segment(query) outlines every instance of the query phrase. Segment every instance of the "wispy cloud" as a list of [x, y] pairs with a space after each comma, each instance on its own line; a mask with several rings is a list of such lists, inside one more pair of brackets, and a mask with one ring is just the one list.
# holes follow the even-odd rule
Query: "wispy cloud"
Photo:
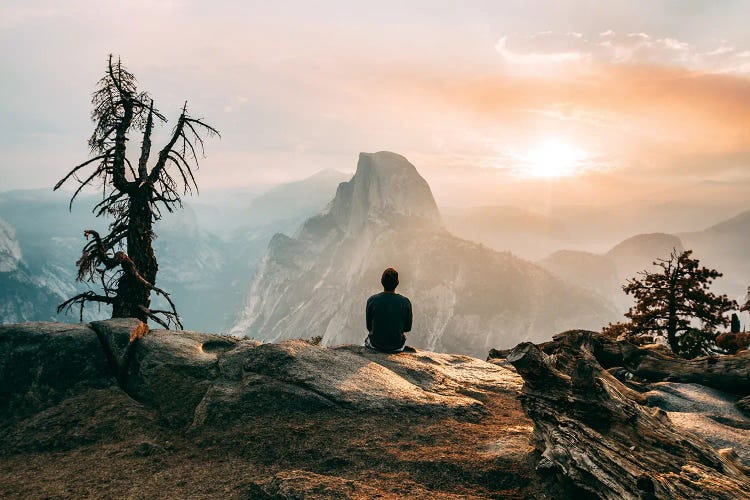
[[562, 33], [549, 31], [526, 35], [505, 35], [497, 41], [495, 48], [510, 70], [529, 73], [545, 74], [553, 70], [589, 69], [593, 66], [607, 64], [647, 64], [678, 67], [694, 71], [718, 73], [750, 74], [750, 50], [740, 49], [725, 41], [709, 46], [699, 46], [676, 38], [656, 36], [641, 32], [619, 33], [612, 30], [606, 30], [589, 37], [575, 32]]

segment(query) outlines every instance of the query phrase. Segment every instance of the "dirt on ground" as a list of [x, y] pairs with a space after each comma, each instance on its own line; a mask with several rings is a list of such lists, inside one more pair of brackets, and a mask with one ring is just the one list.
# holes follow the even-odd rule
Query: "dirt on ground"
[[443, 416], [418, 415], [413, 412], [369, 412], [337, 409], [255, 416], [240, 424], [198, 433], [171, 428], [145, 407], [116, 388], [91, 390], [4, 429], [0, 435], [0, 498], [185, 498], [218, 497], [243, 498], [518, 498], [539, 497], [543, 492], [535, 490], [532, 451], [528, 441], [532, 427], [513, 394], [496, 394], [488, 396], [485, 415], [471, 422]]

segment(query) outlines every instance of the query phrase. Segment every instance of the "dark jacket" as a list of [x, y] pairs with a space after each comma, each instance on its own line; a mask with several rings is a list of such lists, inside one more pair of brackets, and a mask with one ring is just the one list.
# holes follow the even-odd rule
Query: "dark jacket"
[[385, 351], [400, 349], [405, 344], [406, 338], [404, 333], [411, 330], [413, 317], [411, 304], [408, 298], [392, 292], [382, 292], [372, 296], [367, 300], [366, 311], [366, 324], [369, 334], [370, 344], [377, 349]]

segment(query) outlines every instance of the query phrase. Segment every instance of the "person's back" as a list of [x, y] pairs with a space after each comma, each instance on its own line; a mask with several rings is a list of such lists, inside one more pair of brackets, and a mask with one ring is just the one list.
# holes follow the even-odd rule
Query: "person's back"
[[366, 323], [368, 334], [365, 344], [377, 350], [395, 352], [403, 350], [406, 340], [405, 332], [410, 332], [412, 324], [412, 308], [409, 299], [399, 294], [395, 293], [395, 289], [398, 284], [398, 274], [393, 268], [389, 268], [384, 271], [381, 281], [385, 291], [369, 297], [366, 306]]

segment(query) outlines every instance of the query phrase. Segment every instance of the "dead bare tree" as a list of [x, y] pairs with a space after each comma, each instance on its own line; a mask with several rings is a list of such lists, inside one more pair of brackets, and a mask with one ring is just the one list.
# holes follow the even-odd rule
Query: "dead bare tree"
[[[88, 229], [84, 232], [86, 239], [92, 238], [84, 247], [78, 265], [78, 280], [99, 283], [103, 289], [103, 294], [88, 291], [69, 298], [58, 307], [58, 312], [79, 304], [81, 320], [86, 302], [104, 303], [112, 306], [112, 317], [133, 317], [145, 322], [150, 319], [167, 328], [174, 326], [182, 328], [175, 306], [168, 293], [156, 286], [158, 263], [152, 247], [154, 222], [161, 218], [163, 208], [170, 213], [182, 205], [181, 196], [199, 191], [193, 172], [199, 168], [199, 156], [204, 157], [204, 136], [220, 135], [217, 130], [200, 119], [189, 115], [186, 101], [167, 143], [159, 152], [151, 167], [152, 134], [156, 125], [166, 122], [166, 118], [155, 108], [153, 99], [145, 92], [138, 90], [135, 76], [110, 55], [105, 75], [99, 82], [92, 98], [93, 110], [91, 116], [96, 128], [88, 141], [92, 157], [72, 169], [54, 186], [55, 191], [72, 179], [79, 184], [71, 198], [69, 207], [86, 186], [101, 185], [102, 199], [92, 210], [96, 217], [112, 217], [107, 233], [103, 238], [95, 231]], [[126, 155], [129, 138], [136, 133], [142, 135], [137, 165], [133, 166]], [[168, 305], [168, 310], [151, 309], [151, 291], [163, 297]]]

